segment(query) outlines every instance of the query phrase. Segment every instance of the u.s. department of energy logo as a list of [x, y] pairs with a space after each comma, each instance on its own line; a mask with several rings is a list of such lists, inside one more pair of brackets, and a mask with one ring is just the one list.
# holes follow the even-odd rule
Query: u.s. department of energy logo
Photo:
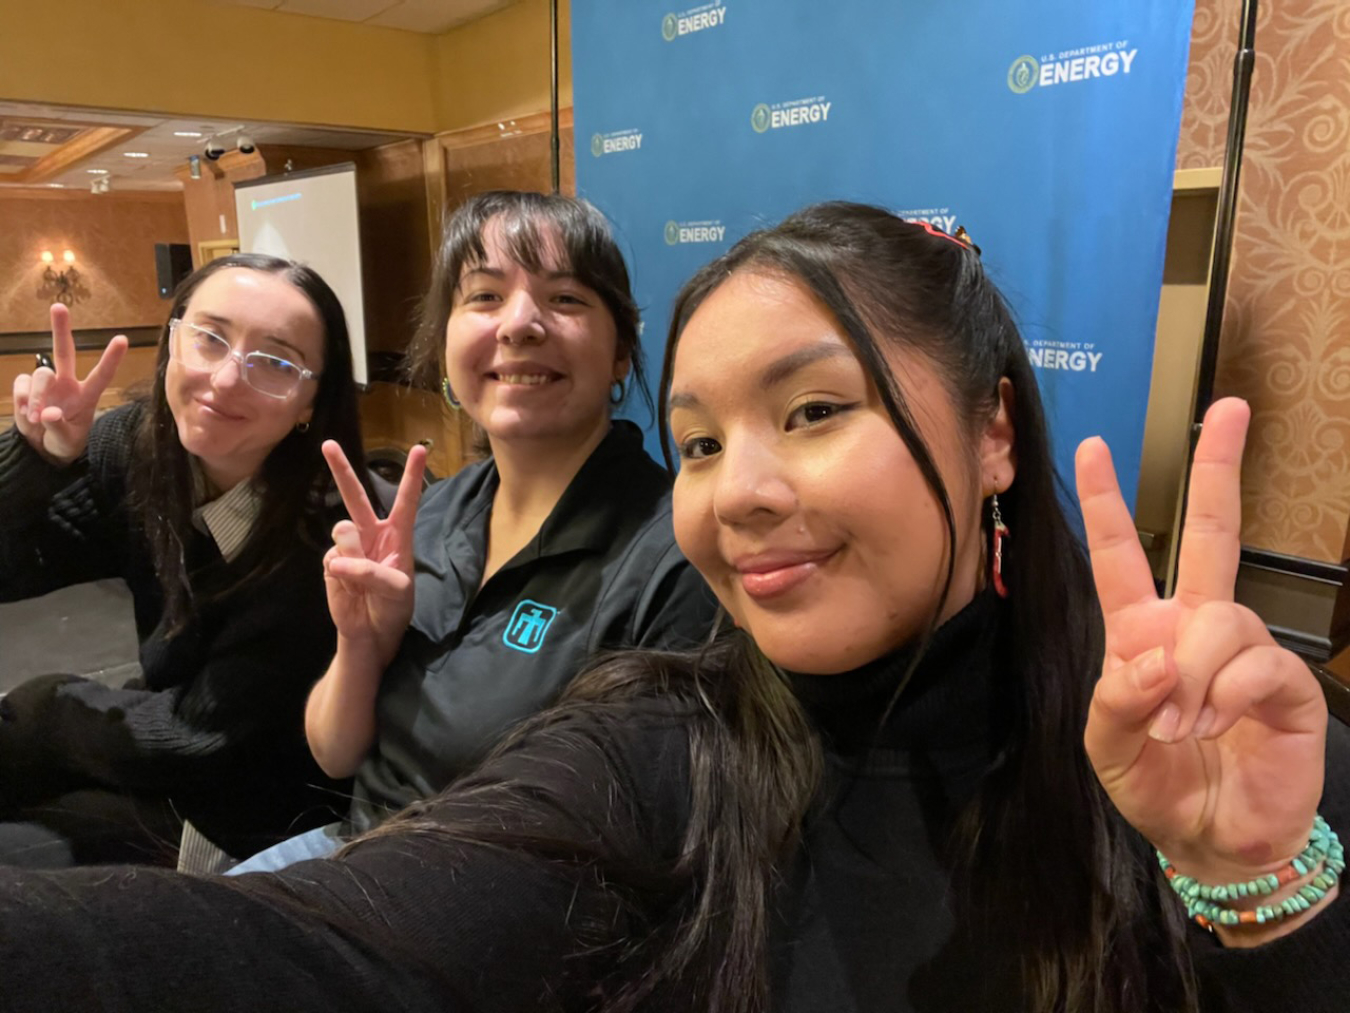
[[1038, 58], [1028, 55], [1018, 57], [1010, 66], [1007, 78], [1008, 87], [1016, 94], [1025, 94], [1035, 87], [1042, 89], [1058, 85], [1084, 82], [1096, 78], [1110, 78], [1129, 75], [1138, 52], [1138, 48], [1132, 48], [1128, 40], [1117, 40], [1082, 46], [1042, 55]]
[[933, 226], [950, 236], [954, 234], [957, 222], [957, 215], [951, 211], [950, 206], [929, 206], [896, 211], [897, 216], [907, 221], [918, 223], [926, 223]]
[[1017, 58], [1012, 64], [1009, 70], [1007, 80], [1008, 86], [1015, 94], [1024, 94], [1035, 86], [1039, 77], [1040, 65], [1036, 59], [1029, 55], [1024, 55]]
[[726, 226], [718, 220], [692, 221], [679, 222], [671, 220], [665, 224], [663, 234], [666, 244], [672, 246], [690, 243], [715, 243], [724, 241]]
[[761, 103], [754, 106], [750, 120], [752, 128], [758, 133], [780, 129], [827, 122], [833, 103], [822, 96], [816, 96], [769, 104]]
[[526, 599], [519, 602], [512, 614], [503, 635], [503, 642], [509, 647], [525, 653], [536, 653], [542, 647], [546, 633], [560, 610], [551, 606]]
[[720, 0], [683, 11], [668, 13], [662, 18], [662, 35], [665, 41], [672, 42], [678, 37], [722, 26], [725, 22], [726, 8]]
[[1090, 342], [1064, 341], [1036, 339], [1028, 343], [1027, 352], [1029, 360], [1033, 366], [1048, 370], [1096, 373], [1103, 358], [1103, 352], [1097, 350], [1097, 344]]
[[604, 133], [597, 133], [592, 136], [590, 147], [592, 155], [597, 158], [607, 155], [624, 152], [636, 151], [641, 149], [643, 138], [642, 132], [635, 128], [621, 130]]

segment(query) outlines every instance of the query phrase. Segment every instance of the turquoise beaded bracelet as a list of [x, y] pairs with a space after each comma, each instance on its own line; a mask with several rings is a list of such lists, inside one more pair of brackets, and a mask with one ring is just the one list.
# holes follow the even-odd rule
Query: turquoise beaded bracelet
[[[1315, 819], [1308, 846], [1281, 871], [1262, 876], [1248, 882], [1211, 886], [1179, 873], [1161, 853], [1157, 853], [1159, 864], [1174, 892], [1186, 903], [1188, 915], [1205, 927], [1215, 925], [1232, 926], [1273, 922], [1308, 910], [1325, 899], [1345, 869], [1344, 850], [1337, 836], [1319, 814]], [[1275, 904], [1258, 906], [1248, 910], [1238, 910], [1223, 906], [1225, 902], [1270, 895], [1285, 885], [1314, 873], [1313, 878], [1295, 893]]]

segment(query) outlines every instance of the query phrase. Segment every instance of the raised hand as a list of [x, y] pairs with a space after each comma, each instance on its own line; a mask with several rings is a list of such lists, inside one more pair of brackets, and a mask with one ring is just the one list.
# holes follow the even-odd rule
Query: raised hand
[[330, 611], [339, 635], [368, 654], [381, 671], [392, 658], [410, 620], [413, 607], [413, 529], [427, 450], [417, 445], [410, 450], [393, 506], [387, 518], [379, 520], [360, 481], [337, 442], [329, 440], [321, 446], [351, 519], [338, 522], [332, 531], [334, 546], [326, 552], [323, 563]]
[[98, 362], [82, 382], [76, 375], [76, 350], [67, 307], [57, 302], [51, 306], [52, 345], [54, 369], [40, 367], [31, 374], [20, 374], [14, 381], [13, 392], [15, 424], [19, 431], [38, 452], [57, 464], [69, 464], [84, 452], [100, 396], [110, 383], [128, 347], [126, 336], [117, 335], [109, 343]]
[[1305, 847], [1322, 792], [1327, 710], [1317, 681], [1298, 657], [1276, 645], [1260, 617], [1232, 600], [1240, 550], [1240, 468], [1249, 412], [1245, 402], [1228, 398], [1209, 409], [1195, 455], [1174, 597], [1160, 601], [1130, 515], [1120, 495], [1109, 453], [1101, 439], [1084, 441], [1077, 453], [1077, 484], [1106, 632], [1106, 657], [1090, 710], [1084, 743], [1098, 776], [1119, 811], [1185, 874], [1213, 884], [1245, 881], [1280, 868]]

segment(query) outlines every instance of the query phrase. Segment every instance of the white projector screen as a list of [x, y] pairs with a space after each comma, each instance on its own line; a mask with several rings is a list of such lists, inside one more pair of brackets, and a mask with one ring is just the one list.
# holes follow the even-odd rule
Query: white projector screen
[[341, 302], [350, 332], [355, 382], [367, 384], [367, 362], [355, 164], [344, 164], [235, 183], [235, 200], [241, 252], [255, 252], [287, 258], [307, 264], [329, 284]]

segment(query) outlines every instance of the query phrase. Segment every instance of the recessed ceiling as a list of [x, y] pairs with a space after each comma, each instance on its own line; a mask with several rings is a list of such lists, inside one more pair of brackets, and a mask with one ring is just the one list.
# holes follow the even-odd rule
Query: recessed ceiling
[[35, 116], [8, 116], [0, 113], [0, 181], [22, 185], [44, 182], [55, 178], [77, 163], [100, 154], [114, 146], [129, 147], [128, 142], [141, 132], [136, 126], [114, 126], [70, 119], [47, 119]]
[[214, 5], [251, 7], [286, 13], [331, 19], [430, 34], [438, 34], [509, 6], [517, 0], [207, 0]]
[[[93, 128], [126, 127], [128, 140], [72, 162], [58, 174], [43, 178], [40, 186], [84, 190], [97, 176], [109, 175], [112, 189], [177, 191], [183, 188], [174, 171], [185, 164], [190, 155], [202, 153], [207, 138], [220, 134], [227, 149], [234, 147], [239, 133], [246, 133], [261, 147], [269, 144], [359, 151], [411, 137], [405, 133], [322, 129], [284, 124], [155, 116], [151, 114], [126, 114], [41, 104], [0, 102], [0, 187], [35, 185], [4, 181], [42, 158], [49, 158], [64, 145], [78, 144]], [[6, 154], [14, 160], [4, 164]]]

